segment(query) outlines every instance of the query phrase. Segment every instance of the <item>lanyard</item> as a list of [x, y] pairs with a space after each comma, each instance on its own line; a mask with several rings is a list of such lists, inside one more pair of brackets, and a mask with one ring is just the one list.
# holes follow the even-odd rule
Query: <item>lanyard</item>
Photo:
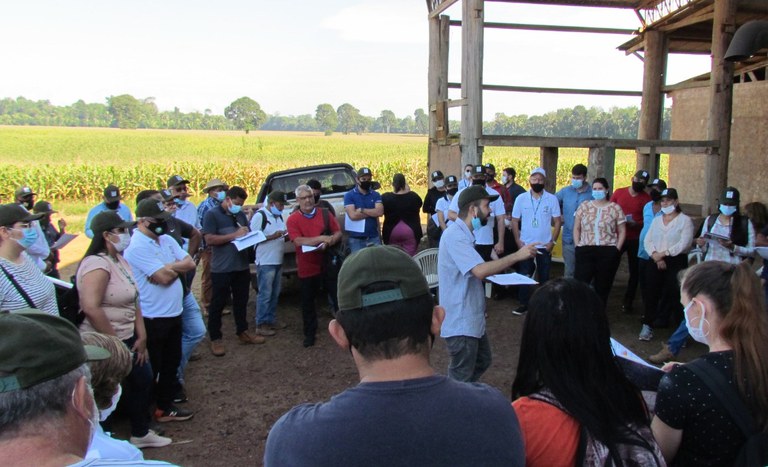
[[533, 213], [531, 224], [533, 228], [538, 228], [538, 224], [537, 213], [543, 199], [543, 193], [542, 195], [539, 199], [538, 203], [534, 206], [534, 203], [532, 193], [530, 193], [531, 205], [532, 205]]

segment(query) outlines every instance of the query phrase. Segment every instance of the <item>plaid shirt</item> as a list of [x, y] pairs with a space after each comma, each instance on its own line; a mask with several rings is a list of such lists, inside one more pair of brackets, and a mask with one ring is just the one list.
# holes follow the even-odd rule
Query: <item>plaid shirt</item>
[[[209, 210], [220, 205], [222, 203], [216, 199], [209, 196], [204, 200], [200, 204], [197, 209], [198, 225], [202, 226], [202, 222], [205, 215]], [[206, 246], [204, 239], [201, 243], [201, 247], [205, 248]]]

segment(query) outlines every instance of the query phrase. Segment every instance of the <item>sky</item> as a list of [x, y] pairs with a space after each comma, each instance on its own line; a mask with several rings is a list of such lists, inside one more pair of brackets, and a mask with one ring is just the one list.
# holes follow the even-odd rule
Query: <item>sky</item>
[[[392, 110], [400, 119], [427, 105], [428, 24], [425, 0], [68, 0], [2, 1], [0, 12], [0, 97], [46, 99], [57, 105], [69, 105], [78, 100], [104, 103], [110, 95], [130, 94], [141, 99], [153, 96], [159, 109], [221, 113], [230, 102], [244, 95], [255, 99], [268, 114], [292, 115], [313, 114], [318, 104], [352, 104], [365, 115], [378, 117], [382, 110]], [[485, 29], [484, 79], [485, 84], [629, 90], [642, 89], [642, 61], [615, 49], [630, 36], [499, 30]], [[628, 28], [638, 28], [639, 21], [632, 10], [562, 7], [486, 2], [484, 21]], [[483, 120], [491, 120], [496, 113], [537, 115], [575, 105], [604, 107], [640, 105], [639, 98], [484, 92]], [[672, 84], [708, 71], [710, 57], [674, 55], [669, 58], [667, 83]], [[460, 27], [451, 27], [449, 81], [460, 82]], [[443, 13], [461, 20], [460, 1]], [[450, 119], [459, 119], [459, 108], [451, 109]], [[460, 99], [460, 90], [451, 90], [449, 98]]]

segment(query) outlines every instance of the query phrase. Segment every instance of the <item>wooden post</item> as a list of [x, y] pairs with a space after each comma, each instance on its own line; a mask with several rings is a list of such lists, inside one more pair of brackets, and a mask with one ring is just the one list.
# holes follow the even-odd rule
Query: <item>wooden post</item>
[[558, 157], [558, 147], [540, 147], [540, 165], [545, 171], [547, 175], [545, 183], [545, 190], [551, 193], [556, 192]]
[[[436, 106], [438, 101], [440, 68], [440, 22], [439, 18], [431, 18], [429, 21], [429, 46], [428, 69], [428, 101], [429, 129], [429, 138], [430, 142], [436, 142], [437, 138], [437, 130], [439, 125]], [[431, 161], [431, 151], [427, 158]]]
[[593, 147], [589, 149], [588, 164], [588, 168], [591, 181], [592, 180], [597, 177], [604, 177], [608, 182], [612, 193], [615, 188], [614, 183], [615, 151], [614, 147], [601, 146], [599, 147]]
[[482, 150], [478, 145], [482, 132], [482, 83], [484, 23], [484, 0], [462, 0], [462, 81], [461, 85], [462, 99], [466, 99], [466, 105], [462, 106], [461, 117], [461, 134], [460, 138], [462, 159], [462, 165], [481, 163]]
[[429, 142], [428, 151], [428, 172], [432, 171], [433, 166], [442, 166], [438, 151], [433, 151], [433, 145], [444, 143], [449, 132], [446, 102], [448, 97], [448, 64], [450, 19], [447, 15], [429, 19], [429, 54], [428, 87]]
[[[667, 58], [667, 39], [663, 32], [655, 30], [644, 31], [645, 45], [643, 80], [643, 92], [639, 118], [638, 139], [660, 139], [663, 113], [663, 106], [664, 96], [662, 90], [665, 83], [665, 78]], [[655, 149], [651, 147], [651, 154], [645, 154], [638, 151], [636, 159], [636, 169], [648, 170], [652, 177], [658, 177], [658, 154], [655, 154]]]
[[737, 0], [719, 0], [714, 3], [714, 10], [712, 46], [712, 64], [710, 88], [711, 100], [709, 114], [708, 139], [713, 140], [719, 140], [719, 149], [711, 151], [707, 156], [705, 176], [706, 192], [702, 207], [702, 216], [712, 212], [717, 205], [717, 198], [727, 185], [728, 163], [730, 144], [733, 92], [733, 77], [734, 65], [723, 58], [735, 31], [735, 13], [737, 5]]

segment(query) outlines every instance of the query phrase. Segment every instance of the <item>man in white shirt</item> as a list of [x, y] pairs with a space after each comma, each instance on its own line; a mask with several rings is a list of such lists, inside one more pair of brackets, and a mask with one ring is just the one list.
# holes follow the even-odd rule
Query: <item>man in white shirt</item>
[[[532, 171], [529, 180], [531, 188], [528, 192], [521, 194], [515, 200], [511, 216], [513, 233], [519, 248], [532, 243], [539, 243], [536, 257], [519, 263], [518, 269], [521, 274], [531, 275], [537, 270], [539, 284], [548, 281], [551, 262], [551, 252], [559, 236], [562, 222], [561, 212], [559, 202], [556, 196], [543, 190], [547, 174], [543, 168], [539, 167]], [[532, 286], [520, 286], [518, 297], [520, 306], [512, 312], [517, 315], [524, 315], [527, 311], [528, 301], [532, 292]]]
[[256, 333], [265, 336], [274, 336], [276, 330], [285, 327], [276, 320], [276, 311], [281, 285], [281, 271], [287, 230], [282, 216], [285, 205], [286, 195], [283, 191], [275, 190], [268, 195], [267, 203], [252, 216], [250, 223], [251, 232], [261, 231], [265, 235], [266, 240], [256, 245], [256, 257], [255, 262], [257, 266], [258, 291], [256, 313]]
[[[26, 253], [39, 269], [44, 272], [48, 272], [52, 265], [48, 259], [50, 255], [50, 249], [39, 220], [30, 221], [30, 226], [37, 230], [37, 237], [34, 243], [26, 249]], [[29, 186], [22, 186], [15, 191], [15, 201], [31, 214], [35, 203], [35, 194]]]

